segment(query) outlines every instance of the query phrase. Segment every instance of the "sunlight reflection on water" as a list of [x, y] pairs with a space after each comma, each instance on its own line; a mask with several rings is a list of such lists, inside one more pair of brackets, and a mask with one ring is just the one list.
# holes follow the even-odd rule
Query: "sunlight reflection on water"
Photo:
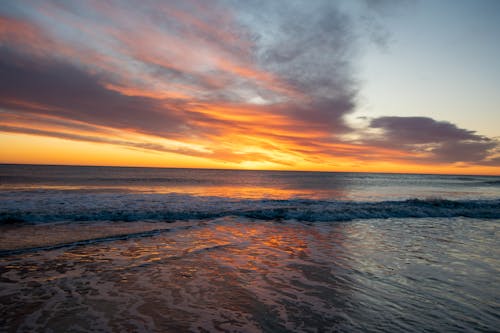
[[175, 193], [199, 196], [215, 196], [235, 198], [247, 198], [260, 199], [264, 198], [281, 199], [300, 198], [334, 200], [372, 201], [399, 200], [410, 198], [440, 197], [450, 199], [474, 199], [497, 198], [500, 194], [499, 177], [489, 176], [467, 176], [361, 173], [268, 171], [190, 169], [123, 168], [113, 167], [97, 167], [14, 165], [0, 165], [0, 192], [19, 191], [59, 191], [105, 193]]

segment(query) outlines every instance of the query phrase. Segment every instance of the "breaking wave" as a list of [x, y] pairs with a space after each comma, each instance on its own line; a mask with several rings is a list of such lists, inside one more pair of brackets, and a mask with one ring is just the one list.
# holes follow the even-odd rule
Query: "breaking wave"
[[0, 224], [32, 223], [32, 224], [63, 221], [159, 221], [166, 222], [203, 219], [233, 216], [264, 220], [289, 219], [311, 222], [346, 221], [358, 219], [387, 218], [455, 217], [461, 216], [475, 218], [500, 218], [500, 199], [490, 200], [449, 200], [437, 198], [427, 199], [410, 199], [399, 201], [364, 202], [342, 201], [330, 201], [299, 199], [277, 200], [262, 199], [258, 200], [195, 196], [176, 194], [123, 194], [119, 195], [107, 193], [54, 194], [33, 196], [27, 192], [4, 194], [0, 203]]

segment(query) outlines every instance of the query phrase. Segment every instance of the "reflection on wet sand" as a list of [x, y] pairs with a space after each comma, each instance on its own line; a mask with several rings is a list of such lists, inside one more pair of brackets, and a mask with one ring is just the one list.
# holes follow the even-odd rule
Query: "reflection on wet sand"
[[[180, 228], [151, 237], [135, 238], [70, 248], [0, 257], [0, 326], [6, 331], [97, 331], [116, 332], [131, 331], [176, 332], [236, 331], [240, 332], [337, 331], [382, 331], [432, 329], [440, 327], [445, 330], [459, 324], [466, 329], [481, 322], [484, 328], [492, 327], [495, 322], [490, 303], [494, 305], [494, 289], [479, 290], [473, 286], [487, 278], [495, 280], [495, 266], [488, 267], [488, 261], [498, 265], [498, 258], [484, 252], [496, 241], [483, 237], [493, 229], [495, 221], [471, 227], [470, 221], [457, 219], [442, 224], [431, 219], [418, 221], [418, 227], [404, 220], [375, 220], [339, 224], [329, 223], [267, 222], [245, 219], [226, 218], [193, 224], [190, 229]], [[468, 278], [460, 280], [445, 270], [452, 258], [455, 266], [472, 259], [486, 258], [466, 272]], [[450, 240], [464, 233], [459, 248], [453, 242], [439, 242], [425, 238], [436, 228], [449, 228]], [[466, 243], [466, 237], [483, 238], [484, 247]], [[432, 304], [441, 304], [445, 312], [439, 313]], [[447, 281], [453, 278], [454, 285], [446, 286]], [[433, 289], [435, 284], [443, 284], [439, 290]], [[460, 293], [453, 291], [453, 287], [460, 287]], [[485, 303], [473, 303], [475, 298]], [[467, 308], [467, 319], [462, 311]]]
[[[313, 261], [308, 243], [324, 236], [297, 224], [289, 224], [254, 222], [235, 223], [229, 220], [203, 223], [189, 230], [162, 234], [156, 237], [113, 242], [71, 249], [20, 255], [12, 258], [4, 258], [1, 272], [3, 289], [1, 296], [9, 315], [3, 319], [2, 327], [19, 328], [23, 330], [53, 330], [100, 329], [114, 331], [132, 330], [185, 331], [222, 330], [230, 328], [245, 331], [283, 331], [309, 327], [326, 327], [332, 323], [330, 307], [322, 295], [330, 282], [320, 275], [330, 272], [329, 268]], [[314, 309], [307, 317], [303, 313], [306, 308]]]

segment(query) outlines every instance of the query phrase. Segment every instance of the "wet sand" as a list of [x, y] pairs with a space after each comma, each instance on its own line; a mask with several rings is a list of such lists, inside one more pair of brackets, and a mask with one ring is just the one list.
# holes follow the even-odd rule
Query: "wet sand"
[[[379, 332], [438, 330], [445, 331], [492, 331], [499, 325], [498, 296], [500, 258], [497, 233], [498, 220], [455, 219], [397, 219], [356, 221], [345, 223], [303, 223], [291, 221], [264, 221], [229, 217], [219, 219], [199, 221], [187, 227], [165, 224], [170, 230], [156, 234], [58, 248], [0, 256], [0, 327], [7, 332], [56, 331], [91, 332], [197, 332], [220, 331], [251, 332], [368, 331]], [[107, 236], [126, 231], [127, 224], [116, 223], [114, 233], [111, 228], [99, 230], [98, 225], [83, 225], [81, 237]], [[65, 225], [47, 226], [47, 240], [58, 243]], [[147, 230], [151, 223], [133, 225], [129, 231]]]

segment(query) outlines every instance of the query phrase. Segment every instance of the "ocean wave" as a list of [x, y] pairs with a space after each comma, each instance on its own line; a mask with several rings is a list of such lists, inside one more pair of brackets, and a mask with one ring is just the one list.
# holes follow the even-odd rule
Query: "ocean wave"
[[0, 249], [0, 257], [2, 256], [32, 252], [44, 251], [53, 250], [70, 247], [74, 247], [92, 244], [95, 244], [119, 240], [126, 240], [134, 238], [152, 237], [164, 232], [169, 232], [171, 229], [155, 229], [149, 231], [125, 234], [121, 234], [104, 237], [99, 237], [95, 238], [85, 239], [69, 242], [65, 242], [39, 246], [29, 247], [24, 248], [24, 247], [12, 249]]
[[482, 183], [490, 185], [495, 185], [500, 186], [500, 180], [493, 180], [489, 181], [485, 181]]
[[263, 220], [288, 219], [311, 222], [346, 221], [357, 219], [388, 218], [450, 217], [493, 218], [500, 218], [500, 199], [490, 200], [448, 200], [436, 198], [428, 199], [411, 199], [400, 201], [363, 202], [341, 201], [330, 201], [299, 199], [279, 200], [265, 200], [235, 199], [219, 197], [207, 197], [178, 194], [117, 194], [103, 193], [57, 194], [30, 196], [29, 192], [3, 194], [0, 203], [0, 224], [59, 222], [63, 221], [176, 221], [205, 219], [232, 216], [251, 218]]

